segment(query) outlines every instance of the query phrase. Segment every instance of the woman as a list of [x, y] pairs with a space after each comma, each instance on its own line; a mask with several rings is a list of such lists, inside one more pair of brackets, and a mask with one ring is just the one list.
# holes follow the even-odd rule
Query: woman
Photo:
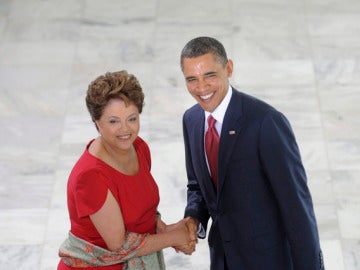
[[[138, 135], [140, 126], [139, 115], [142, 111], [144, 96], [141, 86], [135, 77], [125, 71], [120, 71], [106, 74], [99, 77], [89, 85], [86, 98], [86, 105], [100, 136], [90, 141], [82, 155], [73, 168], [68, 180], [67, 193], [68, 207], [71, 224], [71, 228], [68, 239], [62, 245], [59, 252], [61, 259], [57, 270], [74, 269], [80, 267], [84, 269], [99, 269], [114, 270], [127, 269], [133, 267], [143, 267], [135, 269], [162, 269], [162, 253], [158, 252], [167, 247], [183, 247], [190, 254], [194, 249], [196, 239], [191, 239], [185, 220], [181, 220], [176, 224], [166, 225], [157, 214], [157, 208], [159, 201], [159, 193], [158, 188], [150, 172], [151, 161], [149, 147]], [[146, 268], [147, 263], [151, 263], [151, 267]]]

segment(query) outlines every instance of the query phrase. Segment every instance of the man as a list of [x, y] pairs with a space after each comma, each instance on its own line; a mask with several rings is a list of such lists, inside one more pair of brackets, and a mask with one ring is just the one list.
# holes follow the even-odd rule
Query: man
[[185, 112], [183, 118], [183, 132], [185, 148], [188, 183], [186, 217], [192, 217], [190, 226], [194, 233], [196, 229], [200, 238], [204, 238], [210, 216], [212, 224], [208, 238], [212, 270], [228, 269], [233, 270], [311, 270], [324, 269], [313, 205], [299, 151], [291, 126], [285, 116], [266, 103], [238, 91], [230, 85], [229, 80], [233, 71], [233, 62], [228, 59], [223, 45], [215, 39], [208, 37], [198, 37], [188, 42], [181, 52], [181, 66], [188, 90], [198, 103]]

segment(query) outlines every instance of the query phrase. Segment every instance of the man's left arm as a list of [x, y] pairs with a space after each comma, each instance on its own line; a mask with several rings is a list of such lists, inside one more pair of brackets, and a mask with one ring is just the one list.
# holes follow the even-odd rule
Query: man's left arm
[[290, 124], [284, 115], [276, 111], [271, 111], [264, 119], [261, 126], [260, 145], [261, 160], [276, 197], [281, 213], [286, 233], [290, 243], [294, 266], [296, 270], [313, 270], [324, 269], [322, 255], [320, 247], [317, 225], [313, 207], [311, 195], [307, 185], [306, 174], [302, 162], [298, 146]]

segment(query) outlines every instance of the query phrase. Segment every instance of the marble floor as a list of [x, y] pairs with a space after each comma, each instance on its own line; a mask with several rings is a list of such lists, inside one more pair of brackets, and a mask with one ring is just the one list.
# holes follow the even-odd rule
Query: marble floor
[[[57, 251], [69, 228], [66, 204], [65, 187], [69, 171], [89, 140], [97, 135], [85, 107], [84, 98], [88, 83], [105, 72], [126, 69], [138, 77], [145, 90], [146, 104], [141, 120], [141, 134], [148, 142], [152, 151], [153, 167], [152, 171], [159, 185], [161, 196], [160, 209], [166, 222], [174, 222], [181, 218], [185, 204], [185, 174], [181, 124], [182, 112], [195, 102], [187, 92], [179, 66], [179, 52], [188, 40], [198, 35], [211, 35], [222, 41], [235, 64], [232, 84], [241, 90], [269, 102], [287, 115], [292, 124], [298, 140], [313, 197], [327, 270], [360, 270], [360, 34], [360, 0], [225, 0], [221, 1], [193, 0], [109, 0], [105, 1], [87, 0], [0, 0], [0, 123], [2, 127], [0, 153], [0, 270], [55, 270], [58, 260]], [[178, 255], [171, 249], [165, 249], [167, 269], [189, 269], [204, 270], [210, 268], [206, 241], [201, 241], [193, 256]]]

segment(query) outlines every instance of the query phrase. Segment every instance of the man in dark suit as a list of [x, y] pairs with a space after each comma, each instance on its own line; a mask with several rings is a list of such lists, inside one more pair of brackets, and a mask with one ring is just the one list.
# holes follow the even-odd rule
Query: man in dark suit
[[[229, 80], [233, 71], [233, 63], [227, 56], [223, 45], [215, 39], [208, 37], [198, 37], [188, 42], [181, 53], [181, 66], [188, 90], [198, 103], [185, 112], [183, 118], [183, 133], [185, 146], [186, 166], [188, 180], [187, 203], [184, 217], [192, 217], [188, 227], [201, 238], [205, 237], [208, 221], [211, 216], [212, 224], [208, 237], [212, 270], [228, 269], [233, 270], [316, 270], [324, 268], [317, 227], [312, 201], [298, 147], [291, 126], [284, 115], [264, 102], [238, 91], [230, 85]], [[209, 114], [213, 120], [207, 122]]]

